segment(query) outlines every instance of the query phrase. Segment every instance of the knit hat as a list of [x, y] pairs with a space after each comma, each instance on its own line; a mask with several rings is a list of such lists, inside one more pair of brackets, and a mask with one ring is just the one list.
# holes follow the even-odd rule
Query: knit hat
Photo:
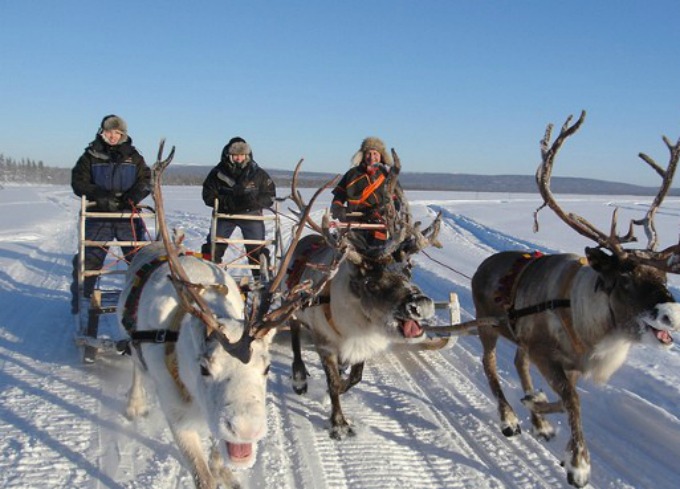
[[113, 130], [121, 132], [123, 134], [127, 135], [127, 125], [125, 121], [121, 117], [114, 115], [109, 115], [104, 117], [101, 124], [101, 130], [104, 131], [109, 130], [113, 131]]
[[229, 146], [228, 153], [230, 155], [251, 155], [251, 149], [249, 145], [244, 141], [242, 142], [238, 141], [233, 143]]
[[362, 163], [365, 151], [373, 150], [378, 151], [381, 155], [381, 163], [390, 167], [393, 164], [391, 156], [387, 152], [385, 145], [382, 140], [376, 137], [367, 137], [362, 142], [360, 149], [353, 156], [351, 160], [353, 166], [357, 166]]

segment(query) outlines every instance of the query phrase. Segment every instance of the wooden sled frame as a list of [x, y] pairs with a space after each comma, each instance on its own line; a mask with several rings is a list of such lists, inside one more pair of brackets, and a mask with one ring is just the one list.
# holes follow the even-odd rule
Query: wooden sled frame
[[[83, 347], [83, 363], [93, 363], [98, 351], [109, 350], [117, 351], [116, 341], [105, 338], [98, 338], [99, 320], [101, 315], [116, 313], [117, 300], [121, 293], [121, 289], [102, 289], [99, 278], [103, 276], [125, 274], [126, 270], [115, 270], [103, 268], [99, 270], [86, 270], [85, 265], [85, 252], [88, 247], [122, 247], [120, 246], [141, 247], [149, 244], [154, 240], [144, 241], [98, 241], [86, 239], [85, 232], [86, 220], [94, 218], [121, 219], [136, 219], [153, 218], [155, 225], [153, 229], [157, 229], [156, 214], [149, 208], [142, 205], [143, 212], [134, 212], [126, 211], [110, 212], [88, 211], [95, 203], [87, 200], [84, 195], [81, 199], [78, 226], [78, 267], [77, 274], [78, 296], [78, 314], [76, 320], [76, 344]], [[97, 282], [91, 297], [88, 302], [84, 296], [84, 280], [88, 277], [97, 277]], [[83, 310], [87, 303], [87, 311]]]
[[[273, 274], [278, 268], [278, 264], [283, 256], [279, 205], [280, 199], [274, 199], [273, 209], [267, 208], [263, 209], [266, 213], [261, 216], [234, 214], [223, 213], [219, 212], [219, 199], [215, 199], [213, 210], [211, 217], [210, 240], [211, 244], [210, 251], [210, 259], [214, 261], [216, 244], [238, 245], [242, 247], [247, 244], [250, 245], [260, 245], [264, 247], [268, 247], [273, 246], [273, 253], [270, 254], [270, 260], [267, 267], [269, 274]], [[273, 222], [274, 234], [272, 238], [261, 240], [252, 240], [233, 238], [225, 238], [217, 235], [217, 224], [220, 219], [252, 220], [265, 222], [265, 227], [267, 222]], [[240, 263], [240, 259], [237, 261], [229, 262], [223, 265], [224, 268], [232, 270], [248, 270], [259, 269], [260, 266], [247, 263]], [[236, 272], [233, 276], [242, 280], [249, 279], [247, 275], [238, 276]]]

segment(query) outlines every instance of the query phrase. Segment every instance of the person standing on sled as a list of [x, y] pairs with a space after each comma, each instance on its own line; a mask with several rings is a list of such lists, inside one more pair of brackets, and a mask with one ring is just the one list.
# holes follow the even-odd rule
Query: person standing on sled
[[[115, 212], [132, 210], [140, 202], [151, 193], [151, 172], [144, 159], [134, 146], [127, 132], [127, 124], [121, 117], [114, 115], [107, 115], [103, 119], [96, 137], [88, 146], [72, 170], [71, 186], [75, 194], [80, 197], [85, 196], [87, 200], [95, 204], [87, 210], [95, 212]], [[86, 221], [85, 232], [85, 239], [97, 241], [143, 241], [148, 240], [142, 219], [92, 218]], [[86, 247], [84, 258], [86, 270], [100, 270], [103, 266], [108, 249], [99, 247]], [[72, 313], [78, 314], [78, 253], [73, 258]], [[83, 293], [85, 298], [90, 298], [95, 286], [97, 277], [85, 277]], [[127, 261], [132, 259], [135, 249], [131, 247], [121, 247]]]
[[[385, 213], [387, 205], [392, 201], [398, 213], [402, 206], [400, 197], [403, 193], [398, 185], [394, 195], [387, 195], [387, 190], [385, 184], [393, 163], [382, 140], [376, 137], [366, 137], [358, 150], [351, 159], [352, 167], [344, 175], [333, 191], [333, 199], [331, 207], [331, 213], [333, 218], [343, 222], [348, 222], [378, 224], [385, 224]], [[386, 230], [373, 230], [363, 232], [370, 246], [381, 246], [388, 238]]]
[[[254, 161], [251, 149], [247, 142], [241, 137], [233, 137], [223, 149], [220, 162], [210, 171], [203, 184], [202, 196], [205, 204], [210, 207], [214, 207], [215, 199], [219, 199], [219, 213], [263, 216], [263, 209], [271, 207], [276, 195], [275, 185], [269, 174]], [[265, 226], [263, 220], [219, 219], [217, 223], [216, 235], [222, 238], [230, 238], [237, 226], [241, 231], [243, 238], [247, 240], [265, 240]], [[245, 244], [248, 261], [251, 265], [258, 265], [261, 252], [269, 259], [269, 250], [261, 245]], [[216, 243], [214, 261], [220, 264], [227, 248], [227, 243]], [[207, 239], [201, 250], [204, 255], [209, 255], [211, 250], [211, 238], [209, 232]], [[260, 269], [252, 269], [254, 279], [259, 279]]]

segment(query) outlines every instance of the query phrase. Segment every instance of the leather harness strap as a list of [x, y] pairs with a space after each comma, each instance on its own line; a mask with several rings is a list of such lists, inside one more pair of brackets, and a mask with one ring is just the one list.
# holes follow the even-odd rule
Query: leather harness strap
[[[585, 352], [586, 348], [574, 329], [571, 317], [567, 317], [565, 312], [561, 310], [557, 312], [574, 349], [574, 350], [579, 356]], [[577, 272], [588, 263], [585, 258], [581, 257], [578, 262], [573, 264], [567, 275], [567, 278], [564, 282], [560, 295], [564, 296], [569, 294], [572, 284]]]
[[[510, 306], [507, 311], [511, 331], [515, 336], [515, 325], [517, 320], [521, 317], [546, 311], [547, 310], [555, 310], [565, 330], [576, 353], [580, 355], [585, 351], [585, 346], [577, 334], [573, 326], [572, 320], [564, 310], [571, 307], [571, 303], [570, 299], [554, 299], [519, 309], [515, 309], [514, 306], [518, 285], [523, 274], [530, 264], [533, 263], [540, 258], [536, 258], [527, 263], [517, 274], [514, 281], [510, 297]], [[571, 286], [576, 274], [581, 268], [587, 264], [586, 259], [582, 257], [576, 262], [571, 265], [571, 269], [567, 273], [559, 293], [560, 297], [569, 296]]]
[[[165, 343], [165, 362], [167, 370], [173, 379], [180, 395], [181, 399], [186, 402], [191, 401], [191, 396], [185, 385], [180, 378], [176, 350], [176, 340], [174, 341]], [[173, 312], [171, 316], [171, 321], [167, 331], [171, 333], [175, 333], [178, 337], [183, 317], [189, 313], [178, 305]]]
[[342, 336], [336, 324], [333, 319], [331, 311], [330, 302], [322, 302], [321, 304], [325, 318], [328, 323], [333, 330], [338, 336]]

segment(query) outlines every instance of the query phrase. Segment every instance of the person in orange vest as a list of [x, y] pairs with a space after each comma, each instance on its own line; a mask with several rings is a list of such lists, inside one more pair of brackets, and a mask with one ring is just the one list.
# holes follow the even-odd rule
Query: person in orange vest
[[[331, 213], [333, 218], [343, 222], [374, 223], [385, 224], [385, 211], [388, 204], [393, 201], [397, 210], [401, 207], [398, 195], [387, 195], [387, 190], [385, 184], [393, 163], [382, 140], [376, 137], [368, 137], [363, 140], [359, 150], [352, 157], [352, 167], [346, 172], [333, 191], [333, 200], [331, 206]], [[387, 239], [387, 233], [382, 230], [375, 230], [370, 233], [372, 244], [376, 244]]]

